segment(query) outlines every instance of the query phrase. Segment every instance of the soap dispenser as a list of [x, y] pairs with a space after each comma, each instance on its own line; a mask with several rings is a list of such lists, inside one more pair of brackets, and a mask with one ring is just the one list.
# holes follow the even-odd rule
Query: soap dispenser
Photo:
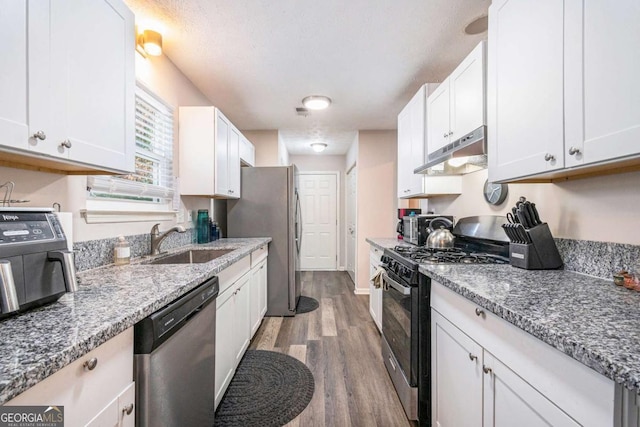
[[125, 240], [124, 236], [119, 236], [118, 241], [114, 246], [114, 265], [125, 265], [130, 263], [131, 254], [130, 249], [130, 244]]

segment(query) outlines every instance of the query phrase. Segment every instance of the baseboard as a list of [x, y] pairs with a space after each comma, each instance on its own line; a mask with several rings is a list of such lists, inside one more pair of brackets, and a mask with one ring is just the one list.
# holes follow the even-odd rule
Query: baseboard
[[346, 271], [346, 270], [345, 266], [339, 266], [338, 269], [338, 271]]
[[369, 295], [370, 293], [369, 288], [361, 289], [363, 288], [355, 288], [354, 290], [354, 294], [359, 295]]

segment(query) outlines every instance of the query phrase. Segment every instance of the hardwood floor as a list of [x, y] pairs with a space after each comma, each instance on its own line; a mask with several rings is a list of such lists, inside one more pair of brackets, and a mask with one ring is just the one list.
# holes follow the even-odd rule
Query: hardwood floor
[[315, 381], [315, 392], [309, 406], [287, 426], [410, 426], [415, 424], [408, 421], [383, 363], [380, 347], [381, 337], [368, 312], [368, 296], [356, 296], [353, 292], [353, 284], [346, 272], [303, 272], [302, 294], [317, 299], [321, 306], [314, 311], [290, 317], [266, 317], [251, 344], [250, 348], [277, 351], [289, 354], [305, 363], [313, 373]]

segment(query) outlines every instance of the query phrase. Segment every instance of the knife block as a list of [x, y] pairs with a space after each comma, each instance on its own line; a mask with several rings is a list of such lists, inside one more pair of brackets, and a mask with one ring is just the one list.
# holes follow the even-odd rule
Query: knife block
[[524, 231], [529, 235], [530, 244], [510, 243], [510, 262], [512, 266], [529, 270], [556, 269], [562, 267], [563, 262], [547, 223], [543, 223]]

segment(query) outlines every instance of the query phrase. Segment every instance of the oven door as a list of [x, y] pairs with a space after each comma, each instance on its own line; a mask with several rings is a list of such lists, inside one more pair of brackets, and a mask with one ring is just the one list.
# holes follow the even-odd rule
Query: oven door
[[392, 272], [386, 271], [383, 276], [384, 284], [382, 318], [382, 332], [409, 385], [413, 387], [417, 386], [418, 362], [418, 287], [412, 287], [401, 283]]

